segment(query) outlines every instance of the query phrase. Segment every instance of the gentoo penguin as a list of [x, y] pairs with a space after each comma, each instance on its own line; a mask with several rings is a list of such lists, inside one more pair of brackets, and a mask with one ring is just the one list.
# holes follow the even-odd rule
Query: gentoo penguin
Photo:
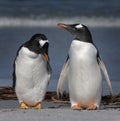
[[67, 30], [72, 34], [73, 34], [74, 38], [72, 42], [69, 50], [67, 59], [64, 65], [63, 66], [59, 79], [57, 89], [57, 93], [58, 97], [62, 96], [63, 95], [64, 87], [67, 80], [68, 82], [69, 92], [71, 107], [73, 109], [79, 110], [83, 109], [94, 110], [99, 108], [100, 103], [101, 99], [102, 87], [102, 81], [101, 70], [102, 70], [104, 74], [107, 81], [108, 86], [110, 91], [110, 94], [112, 94], [112, 89], [108, 74], [104, 64], [95, 45], [94, 45], [91, 34], [87, 26], [86, 26], [82, 24], [76, 24], [68, 25], [60, 23], [58, 26]]
[[17, 53], [17, 55], [14, 62], [13, 82], [13, 87], [15, 90], [18, 100], [20, 104], [20, 108], [23, 109], [28, 109], [30, 105], [32, 107], [33, 107], [37, 109], [41, 109], [41, 103], [44, 98], [47, 88], [51, 75], [51, 68], [49, 63], [49, 59], [48, 52], [49, 43], [45, 35], [38, 33], [40, 34], [35, 34], [31, 39], [23, 44], [19, 49]]

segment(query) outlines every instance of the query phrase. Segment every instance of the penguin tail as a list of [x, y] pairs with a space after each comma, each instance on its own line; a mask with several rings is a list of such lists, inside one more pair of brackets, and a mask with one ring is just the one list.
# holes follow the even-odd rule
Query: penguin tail
[[65, 90], [65, 86], [67, 81], [68, 81], [68, 77], [69, 63], [69, 58], [64, 65], [61, 72], [58, 82], [57, 89], [57, 94], [58, 98], [62, 98]]
[[99, 56], [98, 59], [99, 65], [104, 75], [107, 82], [107, 83], [111, 97], [113, 94], [112, 86], [108, 75], [108, 74], [107, 70], [103, 62], [100, 58]]

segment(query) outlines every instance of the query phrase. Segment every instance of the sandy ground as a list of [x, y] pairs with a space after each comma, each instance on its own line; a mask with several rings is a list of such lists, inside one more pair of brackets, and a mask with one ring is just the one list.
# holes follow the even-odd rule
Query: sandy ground
[[41, 110], [32, 109], [25, 110], [19, 109], [19, 105], [17, 100], [0, 100], [0, 121], [120, 121], [120, 109], [111, 109], [109, 108], [104, 110], [102, 109], [93, 111], [81, 110], [83, 111], [72, 110], [70, 109], [70, 105], [68, 104], [59, 103], [49, 102], [45, 101], [42, 103], [43, 107]]

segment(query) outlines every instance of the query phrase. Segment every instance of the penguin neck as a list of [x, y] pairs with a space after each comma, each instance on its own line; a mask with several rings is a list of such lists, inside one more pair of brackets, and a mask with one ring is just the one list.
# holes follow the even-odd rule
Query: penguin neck
[[76, 34], [74, 38], [76, 40], [78, 40], [84, 42], [93, 43], [92, 38], [92, 36], [90, 35], [84, 35]]
[[33, 41], [29, 41], [25, 43], [24, 46], [25, 47], [26, 47], [31, 51], [35, 52], [36, 54], [40, 54], [41, 52], [40, 48], [37, 43], [34, 43]]

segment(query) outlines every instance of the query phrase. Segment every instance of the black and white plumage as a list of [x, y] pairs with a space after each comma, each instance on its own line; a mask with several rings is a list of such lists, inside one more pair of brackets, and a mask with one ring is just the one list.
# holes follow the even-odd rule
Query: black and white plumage
[[100, 103], [101, 99], [102, 87], [102, 82], [101, 69], [107, 81], [108, 86], [110, 91], [110, 94], [112, 94], [112, 89], [108, 74], [105, 66], [101, 58], [100, 58], [98, 50], [94, 44], [92, 40], [92, 37], [90, 32], [86, 26], [82, 24], [74, 24], [70, 25], [62, 24], [58, 24], [59, 27], [67, 30], [71, 33], [73, 34], [74, 38], [72, 42], [68, 53], [68, 57], [64, 65], [63, 66], [59, 79], [57, 87], [57, 93], [58, 97], [62, 96], [63, 94], [65, 85], [68, 80], [68, 82], [69, 92], [71, 105], [72, 109], [83, 109], [81, 108], [91, 109], [91, 110], [99, 108]]
[[40, 105], [41, 101], [43, 100], [46, 92], [47, 88], [51, 75], [51, 68], [49, 63], [49, 59], [48, 52], [49, 43], [45, 35], [41, 34], [35, 34], [31, 39], [23, 44], [19, 49], [17, 53], [17, 55], [14, 62], [13, 82], [13, 86], [15, 90], [16, 94], [20, 104], [21, 104], [21, 108], [28, 108], [28, 106], [34, 106], [39, 105], [37, 108], [41, 108]]

